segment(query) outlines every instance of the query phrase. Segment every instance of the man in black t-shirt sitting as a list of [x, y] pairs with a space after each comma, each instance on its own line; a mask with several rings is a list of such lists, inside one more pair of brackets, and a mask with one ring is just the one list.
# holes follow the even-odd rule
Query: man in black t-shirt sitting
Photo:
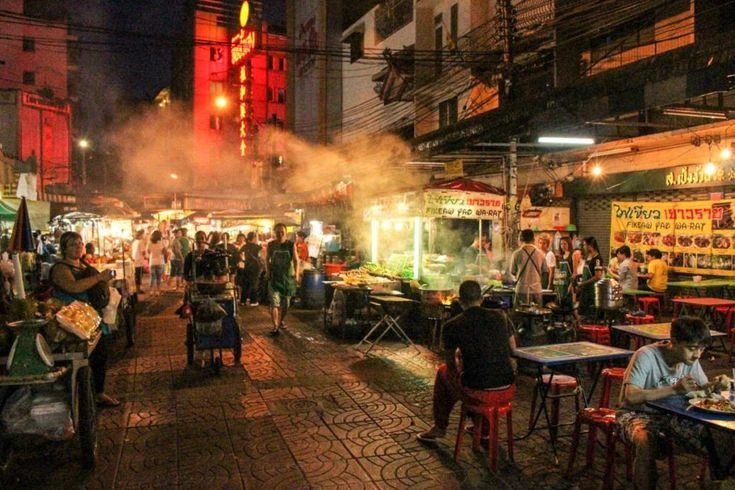
[[514, 366], [510, 354], [515, 345], [513, 327], [504, 312], [485, 309], [480, 307], [482, 300], [481, 289], [477, 281], [464, 281], [459, 288], [459, 298], [464, 311], [445, 325], [442, 332], [442, 339], [444, 363], [439, 367], [435, 381], [433, 399], [434, 426], [430, 430], [417, 435], [418, 439], [427, 443], [445, 436], [451, 411], [456, 403], [464, 397], [482, 402], [507, 403], [511, 400], [515, 391], [515, 382]]

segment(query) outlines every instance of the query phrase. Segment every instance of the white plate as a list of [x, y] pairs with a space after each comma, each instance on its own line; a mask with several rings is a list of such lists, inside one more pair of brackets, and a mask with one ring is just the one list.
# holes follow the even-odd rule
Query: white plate
[[699, 410], [715, 413], [731, 415], [735, 415], [735, 405], [730, 404], [731, 410], [723, 410], [716, 407], [711, 407], [703, 406], [704, 403], [709, 402], [723, 403], [726, 400], [720, 400], [720, 401], [704, 398], [696, 398], [688, 400], [690, 406]]

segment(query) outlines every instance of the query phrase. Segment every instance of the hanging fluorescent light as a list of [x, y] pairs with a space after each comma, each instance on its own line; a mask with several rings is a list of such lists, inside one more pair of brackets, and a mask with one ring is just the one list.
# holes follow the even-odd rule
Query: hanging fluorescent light
[[569, 145], [590, 145], [595, 143], [594, 139], [590, 138], [580, 137], [571, 137], [549, 136], [543, 136], [538, 138], [538, 143], [552, 144]]
[[692, 107], [672, 107], [663, 109], [662, 113], [663, 115], [674, 116], [699, 118], [710, 119], [724, 120], [728, 119], [728, 111], [705, 110]]

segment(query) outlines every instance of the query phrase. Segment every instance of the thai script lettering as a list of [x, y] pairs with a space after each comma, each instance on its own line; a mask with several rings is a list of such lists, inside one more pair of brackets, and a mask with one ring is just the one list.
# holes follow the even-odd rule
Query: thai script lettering
[[621, 219], [654, 219], [656, 220], [661, 219], [661, 211], [658, 209], [647, 209], [640, 205], [636, 205], [631, 207], [624, 207], [614, 202], [614, 210], [616, 218]]

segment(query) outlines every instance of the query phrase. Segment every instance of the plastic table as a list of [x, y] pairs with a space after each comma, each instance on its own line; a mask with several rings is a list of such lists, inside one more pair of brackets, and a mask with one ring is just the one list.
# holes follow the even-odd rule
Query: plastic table
[[[651, 324], [621, 325], [611, 325], [613, 329], [623, 332], [631, 336], [641, 339], [656, 341], [666, 340], [670, 339], [670, 333], [671, 323], [653, 323]], [[723, 350], [727, 351], [724, 343], [727, 333], [716, 330], [710, 330], [710, 338], [717, 339], [722, 343]]]
[[[517, 358], [536, 364], [537, 370], [536, 384], [540, 387], [540, 403], [530, 428], [527, 433], [518, 439], [523, 439], [529, 436], [535, 429], [542, 413], [544, 414], [549, 432], [554, 458], [558, 461], [556, 454], [555, 436], [549, 415], [546, 406], [546, 400], [550, 390], [555, 371], [559, 368], [565, 366], [594, 363], [598, 365], [593, 374], [593, 381], [589, 394], [585, 395], [578, 374], [578, 370], [574, 371], [584, 398], [585, 405], [588, 405], [602, 370], [601, 365], [613, 360], [627, 359], [634, 353], [629, 350], [583, 341], [568, 343], [526, 347], [514, 349], [512, 355]], [[544, 369], [550, 370], [551, 374], [546, 383], [543, 381]]]
[[727, 463], [720, 461], [714, 447], [710, 430], [713, 429], [727, 431], [735, 435], [735, 415], [716, 413], [700, 410], [695, 408], [691, 409], [687, 398], [683, 396], [675, 396], [659, 400], [647, 402], [647, 405], [660, 411], [669, 414], [679, 417], [691, 420], [704, 425], [707, 431], [707, 436], [704, 442], [708, 450], [710, 460], [715, 471], [715, 477], [718, 479], [724, 479], [730, 473], [735, 462], [735, 456]]

